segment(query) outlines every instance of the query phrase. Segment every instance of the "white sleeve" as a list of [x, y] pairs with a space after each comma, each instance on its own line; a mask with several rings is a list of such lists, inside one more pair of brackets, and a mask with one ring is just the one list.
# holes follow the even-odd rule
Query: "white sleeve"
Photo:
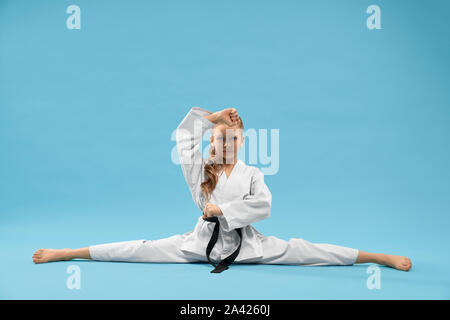
[[217, 206], [222, 210], [223, 215], [218, 216], [219, 222], [225, 231], [229, 231], [246, 226], [258, 221], [269, 218], [271, 209], [272, 195], [264, 181], [264, 174], [256, 167], [256, 173], [252, 176], [251, 189], [250, 193], [245, 195], [243, 200], [232, 201], [220, 204]]
[[205, 162], [202, 153], [202, 140], [205, 132], [216, 125], [212, 122], [205, 118], [205, 116], [213, 113], [199, 107], [192, 107], [185, 117], [178, 126], [176, 130], [176, 143], [181, 167], [185, 178], [195, 203], [202, 212], [205, 205], [201, 190], [200, 185], [204, 178], [204, 166]]

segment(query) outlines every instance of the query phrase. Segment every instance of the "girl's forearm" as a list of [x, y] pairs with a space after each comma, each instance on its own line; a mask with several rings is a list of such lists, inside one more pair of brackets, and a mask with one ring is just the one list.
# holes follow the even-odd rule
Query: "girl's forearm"
[[219, 114], [216, 112], [205, 116], [205, 118], [214, 123], [217, 123], [219, 119]]

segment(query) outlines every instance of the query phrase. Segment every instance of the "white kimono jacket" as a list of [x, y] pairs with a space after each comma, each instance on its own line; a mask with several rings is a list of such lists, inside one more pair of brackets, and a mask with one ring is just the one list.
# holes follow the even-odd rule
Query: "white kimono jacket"
[[[224, 171], [220, 175], [219, 180], [212, 194], [209, 202], [217, 205], [224, 215], [218, 216], [220, 224], [219, 238], [211, 253], [211, 257], [216, 256], [222, 260], [234, 252], [239, 244], [239, 236], [234, 228], [242, 228], [242, 242], [240, 251], [235, 261], [263, 257], [261, 240], [263, 236], [250, 224], [270, 217], [272, 195], [264, 181], [264, 175], [258, 168], [247, 165], [238, 159], [228, 179]], [[205, 256], [207, 245], [211, 237], [215, 224], [202, 219], [203, 209], [206, 204], [202, 194], [200, 185], [206, 178], [204, 167], [207, 159], [202, 158], [202, 140], [205, 132], [211, 129], [215, 124], [203, 116], [213, 113], [198, 107], [192, 107], [177, 128], [176, 133], [176, 138], [178, 153], [183, 173], [195, 203], [199, 209], [199, 218], [194, 230], [186, 233], [185, 238], [180, 250]]]

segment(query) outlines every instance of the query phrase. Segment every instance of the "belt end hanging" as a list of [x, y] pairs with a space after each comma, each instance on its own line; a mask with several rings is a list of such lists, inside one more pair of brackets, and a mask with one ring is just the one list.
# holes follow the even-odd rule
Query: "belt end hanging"
[[228, 269], [230, 267], [222, 265], [219, 264], [215, 269], [210, 272], [213, 273], [220, 273]]

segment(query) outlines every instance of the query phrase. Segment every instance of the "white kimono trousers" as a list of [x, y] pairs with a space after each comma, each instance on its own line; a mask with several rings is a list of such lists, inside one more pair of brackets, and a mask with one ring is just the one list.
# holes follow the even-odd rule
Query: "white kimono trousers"
[[[242, 232], [241, 250], [233, 263], [254, 263], [304, 265], [353, 265], [358, 257], [358, 249], [323, 243], [312, 243], [300, 238], [292, 238], [288, 241], [271, 236], [264, 236], [250, 224], [270, 217], [271, 209], [272, 195], [264, 181], [264, 175], [257, 167], [247, 165], [238, 159], [229, 177], [222, 172], [209, 202], [217, 205], [224, 215], [218, 216], [220, 224], [219, 237], [210, 255], [210, 259], [217, 263], [233, 253], [239, 245], [239, 236], [234, 229], [241, 228]], [[206, 204], [200, 188], [201, 182], [205, 180], [204, 167], [206, 161], [202, 155], [202, 140], [205, 132], [214, 127], [214, 123], [204, 117], [212, 112], [193, 106], [177, 128], [176, 137], [177, 147], [182, 170], [194, 202], [199, 209], [195, 229], [186, 233], [156, 240], [137, 240], [94, 245], [89, 247], [91, 258], [94, 260], [107, 261], [154, 262], [168, 263], [183, 262], [208, 262], [206, 255], [206, 248], [216, 224], [202, 219], [202, 211]]]

